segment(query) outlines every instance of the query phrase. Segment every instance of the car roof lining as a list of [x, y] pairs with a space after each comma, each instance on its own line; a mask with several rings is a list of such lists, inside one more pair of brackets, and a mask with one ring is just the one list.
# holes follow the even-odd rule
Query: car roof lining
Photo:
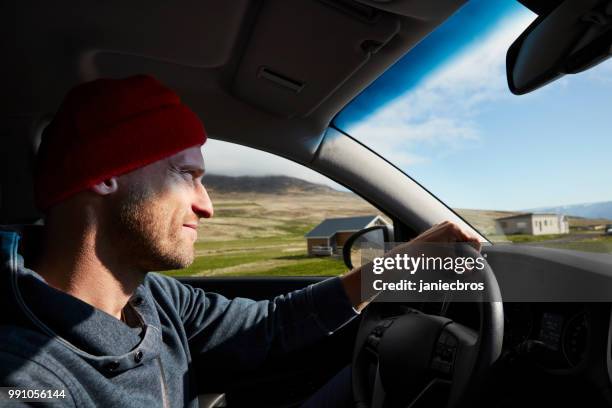
[[[151, 73], [177, 91], [201, 118], [212, 137], [289, 155], [303, 163], [309, 162], [331, 120], [348, 102], [427, 34], [458, 8], [465, 0], [443, 0], [434, 11], [427, 0], [396, 1], [402, 15], [371, 9], [378, 16], [372, 21], [363, 21], [359, 14], [350, 10], [356, 2], [345, 0], [295, 0], [288, 2], [282, 0], [217, 2], [209, 1], [181, 1], [180, 6], [162, 1], [121, 3], [121, 13], [117, 13], [118, 2], [71, 1], [69, 10], [52, 3], [43, 3], [26, 0], [3, 6], [13, 8], [2, 15], [3, 25], [14, 28], [17, 41], [7, 45], [12, 56], [3, 68], [8, 97], [2, 100], [2, 111], [14, 114], [33, 113], [46, 114], [54, 112], [68, 89], [78, 83], [100, 77], [120, 77], [140, 73]], [[306, 81], [303, 90], [296, 95], [272, 82], [257, 77], [257, 71], [265, 65], [287, 77]], [[376, 53], [367, 53], [361, 49], [368, 40]], [[332, 81], [326, 80], [326, 73], [336, 72]], [[301, 56], [305, 57], [294, 63], [286, 63]]]

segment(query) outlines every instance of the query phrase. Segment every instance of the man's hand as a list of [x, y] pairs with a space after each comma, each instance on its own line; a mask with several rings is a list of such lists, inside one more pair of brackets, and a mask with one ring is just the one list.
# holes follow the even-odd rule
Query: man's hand
[[[393, 249], [390, 253], [404, 253], [410, 251], [410, 246], [414, 244], [427, 243], [444, 243], [467, 242], [474, 246], [476, 250], [480, 251], [481, 245], [478, 238], [467, 234], [455, 223], [449, 221], [445, 221], [437, 224], [420, 234], [412, 240]], [[354, 308], [360, 311], [370, 302], [361, 300], [361, 270], [360, 266], [341, 276], [341, 279], [345, 290]]]
[[476, 250], [480, 251], [481, 247], [480, 241], [476, 237], [469, 235], [459, 228], [455, 223], [448, 221], [443, 222], [435, 225], [407, 243], [397, 248], [408, 246], [414, 243], [442, 243], [467, 242], [473, 245]]

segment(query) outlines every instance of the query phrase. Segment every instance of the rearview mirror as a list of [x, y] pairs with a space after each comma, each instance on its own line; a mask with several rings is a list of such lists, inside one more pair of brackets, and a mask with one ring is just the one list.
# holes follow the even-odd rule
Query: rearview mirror
[[511, 92], [518, 95], [525, 94], [565, 75], [581, 72], [598, 64], [610, 57], [612, 41], [612, 0], [566, 0], [548, 14], [539, 16], [519, 37], [511, 46], [507, 52], [506, 63], [508, 84]]
[[357, 232], [350, 236], [343, 246], [343, 257], [345, 265], [350, 269], [361, 266], [375, 257], [383, 256], [386, 248], [386, 243], [393, 239], [393, 227], [385, 225], [386, 226], [375, 226], [367, 228]]

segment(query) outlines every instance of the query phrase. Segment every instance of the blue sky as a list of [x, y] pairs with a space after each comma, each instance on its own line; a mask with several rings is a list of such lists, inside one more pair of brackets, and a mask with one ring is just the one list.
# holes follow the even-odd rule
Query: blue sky
[[[568, 76], [526, 96], [514, 96], [508, 90], [505, 77], [505, 52], [510, 44], [535, 17], [516, 2], [486, 0], [470, 2], [440, 29], [426, 39], [393, 68], [355, 100], [336, 119], [335, 124], [391, 161], [452, 207], [508, 210], [612, 200], [612, 124], [607, 120], [612, 104], [612, 62], [608, 61], [582, 75]], [[474, 21], [488, 21], [479, 25]]]

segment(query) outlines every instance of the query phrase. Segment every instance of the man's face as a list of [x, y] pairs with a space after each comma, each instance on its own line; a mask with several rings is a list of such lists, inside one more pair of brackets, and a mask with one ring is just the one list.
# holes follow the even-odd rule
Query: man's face
[[121, 250], [144, 271], [152, 271], [185, 268], [193, 262], [195, 255], [194, 244], [197, 238], [197, 225], [200, 217], [208, 218], [213, 215], [212, 203], [201, 181], [204, 171], [204, 163], [200, 148], [196, 146], [117, 178], [119, 188], [110, 208], [110, 219], [117, 221], [115, 230], [118, 241], [115, 245], [122, 245]]

